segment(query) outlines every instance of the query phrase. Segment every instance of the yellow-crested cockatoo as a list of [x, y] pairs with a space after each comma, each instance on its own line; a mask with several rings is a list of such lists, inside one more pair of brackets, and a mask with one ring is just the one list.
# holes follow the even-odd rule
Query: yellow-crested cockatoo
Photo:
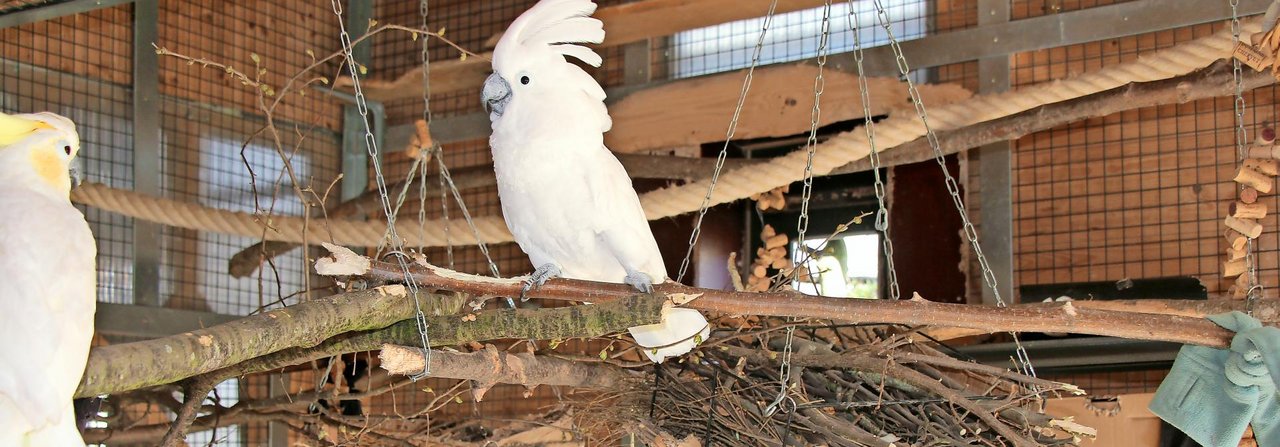
[[[541, 285], [551, 276], [628, 284], [646, 293], [667, 278], [661, 254], [629, 177], [620, 162], [604, 145], [603, 135], [613, 124], [604, 103], [605, 92], [588, 73], [566, 60], [566, 55], [598, 68], [603, 59], [581, 43], [601, 43], [605, 35], [601, 21], [591, 17], [597, 6], [589, 0], [543, 0], [517, 18], [502, 36], [493, 52], [493, 73], [485, 82], [481, 96], [489, 111], [493, 132], [490, 139], [500, 199], [506, 224], [536, 269], [526, 287]], [[662, 362], [665, 358], [684, 354], [709, 335], [708, 321], [696, 310], [684, 308], [665, 308], [661, 323], [631, 328], [629, 332], [653, 362]]]
[[69, 196], [72, 184], [70, 165], [81, 145], [74, 123], [63, 116], [49, 113], [0, 115], [0, 207], [0, 275], [6, 279], [0, 290], [0, 445], [42, 447], [84, 446], [74, 415], [72, 400], [85, 369], [94, 328], [96, 244], [83, 214], [71, 204]]

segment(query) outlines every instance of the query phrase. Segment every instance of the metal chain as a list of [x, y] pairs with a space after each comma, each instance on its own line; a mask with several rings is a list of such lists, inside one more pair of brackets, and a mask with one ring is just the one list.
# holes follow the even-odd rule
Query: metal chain
[[[796, 240], [798, 250], [805, 250], [805, 238], [810, 221], [809, 207], [813, 186], [813, 161], [818, 143], [817, 136], [821, 118], [821, 97], [825, 89], [824, 69], [828, 58], [828, 49], [830, 34], [830, 23], [831, 1], [827, 0], [824, 5], [817, 55], [817, 73], [814, 80], [813, 95], [814, 104], [811, 110], [811, 125], [806, 143], [807, 157], [804, 172], [801, 211], [797, 222], [798, 236]], [[778, 394], [765, 411], [767, 415], [773, 414], [788, 396], [791, 373], [791, 360], [795, 326], [789, 326], [786, 332], [782, 359], [779, 366], [780, 386]], [[814, 275], [810, 272], [810, 279]]]
[[858, 21], [857, 10], [852, 0], [847, 0], [850, 14], [846, 16], [850, 31], [853, 36], [854, 50], [853, 55], [856, 64], [858, 83], [865, 122], [864, 127], [870, 148], [869, 159], [874, 179], [874, 191], [879, 206], [875, 218], [875, 229], [884, 234], [882, 244], [888, 279], [888, 290], [891, 301], [900, 299], [900, 288], [898, 283], [894, 261], [892, 241], [888, 224], [889, 214], [886, 204], [886, 186], [881, 175], [879, 154], [875, 140], [874, 125], [870, 108], [869, 89], [864, 67], [864, 53], [860, 39], [860, 29], [857, 25]]
[[[445, 241], [447, 263], [449, 268], [455, 268], [453, 246], [451, 236], [445, 176], [447, 172], [444, 159], [443, 147], [438, 144], [433, 144], [432, 150], [437, 161], [439, 172], [440, 199], [442, 211], [442, 224]], [[423, 71], [422, 84], [423, 93], [422, 97], [424, 105], [422, 119], [429, 127], [433, 117], [430, 106], [430, 70], [429, 39], [424, 36], [422, 40], [421, 62]], [[423, 240], [425, 241], [426, 203], [426, 172], [425, 167], [422, 172], [423, 180], [421, 185], [419, 220], [422, 227]], [[421, 29], [428, 30], [429, 26], [428, 22], [429, 8], [428, 0], [420, 0], [419, 6], [421, 19]]]
[[439, 170], [440, 202], [441, 200], [443, 231], [446, 243], [446, 252], [448, 265], [451, 269], [454, 268], [454, 251], [451, 237], [448, 199], [446, 194], [447, 186], [445, 179], [445, 173], [447, 169], [444, 162], [442, 150], [437, 153], [437, 162]]
[[[960, 194], [958, 183], [946, 167], [945, 157], [940, 148], [939, 140], [929, 124], [925, 107], [917, 88], [909, 75], [910, 69], [900, 45], [894, 36], [888, 14], [881, 0], [873, 0], [877, 13], [877, 20], [886, 32], [892, 50], [895, 57], [901, 78], [906, 82], [909, 94], [917, 114], [925, 128], [927, 140], [933, 152], [935, 161], [940, 167], [945, 180], [945, 185], [962, 220], [964, 232], [979, 264], [986, 284], [996, 301], [998, 307], [1007, 307], [1007, 304], [1000, 295], [996, 278], [982, 250], [975, 228], [970, 219]], [[1016, 348], [1018, 367], [1027, 375], [1035, 378], [1036, 374], [1025, 348], [1021, 343], [1017, 334], [1011, 332]]]
[[425, 357], [423, 372], [410, 377], [415, 381], [430, 375], [430, 345], [427, 329], [426, 317], [418, 301], [419, 287], [410, 272], [407, 259], [403, 252], [403, 241], [398, 235], [394, 223], [394, 214], [392, 210], [387, 186], [378, 157], [378, 148], [368, 117], [368, 105], [360, 84], [359, 71], [359, 64], [354, 60], [352, 39], [346, 28], [340, 0], [331, 0], [332, 9], [338, 20], [341, 44], [346, 66], [351, 79], [357, 110], [363, 122], [366, 149], [374, 168], [376, 185], [384, 215], [387, 217], [391, 241], [398, 264], [406, 280], [406, 286], [409, 292], [409, 298], [413, 300], [415, 308], [415, 319]]
[[[1247, 156], [1247, 132], [1244, 121], [1245, 102], [1243, 95], [1242, 65], [1240, 60], [1233, 57], [1232, 61], [1234, 90], [1234, 103], [1235, 125], [1234, 135], [1238, 159], [1242, 166]], [[1258, 262], [1255, 241], [1251, 238], [1246, 240], [1245, 255], [1246, 273], [1250, 287], [1246, 293], [1246, 313], [1252, 316], [1255, 303], [1262, 290], [1258, 280], [1257, 266]], [[1229, 0], [1232, 14], [1231, 23], [1231, 29], [1236, 45], [1240, 44], [1242, 32], [1238, 9], [1238, 0]], [[1245, 187], [1239, 184], [1241, 190]]]
[[703, 221], [708, 210], [711, 198], [726, 160], [729, 146], [735, 133], [742, 110], [753, 79], [754, 71], [758, 65], [761, 57], [765, 37], [774, 17], [778, 1], [773, 0], [765, 16], [754, 50], [752, 59], [745, 76], [733, 114], [727, 130], [724, 143], [717, 157], [716, 163], [707, 192], [701, 205], [688, 244], [687, 251], [682, 261], [676, 281], [681, 282], [691, 264], [691, 257], [699, 238]]
[[[423, 72], [422, 81], [422, 97], [423, 105], [422, 120], [429, 127], [432, 117], [430, 106], [430, 79], [429, 46], [430, 39], [422, 36], [422, 48], [420, 57]], [[420, 236], [421, 240], [426, 241], [426, 220], [427, 166], [422, 166], [420, 171], [419, 198], [419, 209], [418, 215]], [[419, 7], [421, 29], [428, 30], [428, 23], [429, 7], [428, 0], [420, 0]], [[438, 145], [432, 146], [425, 155], [430, 156], [443, 157]], [[420, 253], [425, 251], [423, 247], [419, 247]]]
[[[486, 244], [481, 237], [472, 217], [468, 210], [462, 197], [451, 176], [447, 167], [441, 162], [440, 167], [441, 177], [447, 184], [465, 220], [468, 224], [471, 230], [479, 248], [486, 260], [491, 274], [496, 278], [500, 278], [500, 273], [496, 264], [492, 258]], [[507, 301], [514, 307], [514, 303], [509, 296]]]

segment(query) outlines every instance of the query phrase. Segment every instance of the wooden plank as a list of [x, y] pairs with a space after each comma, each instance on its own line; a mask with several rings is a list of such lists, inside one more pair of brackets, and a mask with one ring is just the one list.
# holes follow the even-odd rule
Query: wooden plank
[[[696, 145], [724, 140], [725, 128], [734, 109], [742, 84], [742, 72], [733, 72], [673, 82], [631, 94], [609, 107], [615, 126], [605, 136], [606, 146], [618, 153], [632, 153], [646, 150]], [[808, 131], [813, 103], [812, 85], [817, 68], [804, 64], [791, 64], [756, 69], [750, 93], [743, 108], [735, 138], [742, 139], [796, 135]], [[828, 70], [825, 74], [825, 89], [822, 99], [821, 125], [863, 118], [863, 111], [855, 74]], [[873, 117], [909, 107], [906, 85], [893, 78], [869, 78], [868, 85]], [[917, 86], [927, 103], [935, 106], [969, 98], [972, 93], [956, 85], [925, 85]]]
[[[433, 95], [468, 90], [479, 91], [491, 69], [492, 53], [485, 53], [477, 57], [471, 57], [431, 62], [430, 67], [430, 84]], [[368, 99], [383, 102], [412, 97], [420, 97], [422, 89], [422, 67], [417, 67], [391, 81], [372, 79], [362, 79], [361, 84], [362, 90]], [[335, 79], [335, 86], [340, 89], [351, 91], [351, 79], [345, 76]]]
[[[609, 47], [727, 22], [765, 16], [770, 2], [763, 0], [647, 0], [598, 9], [594, 16], [605, 22], [606, 38], [600, 47]], [[466, 90], [479, 90], [490, 70], [491, 51], [476, 57], [433, 62], [430, 68], [431, 88], [433, 93], [440, 94]], [[369, 79], [362, 81], [362, 88], [368, 98], [384, 102], [420, 95], [423, 72], [420, 66], [390, 81]], [[822, 6], [823, 2], [815, 0], [796, 0], [778, 3], [776, 14]], [[340, 78], [334, 83], [338, 88], [350, 89], [350, 79]], [[486, 41], [486, 48], [492, 48], [500, 37], [501, 32]]]
[[[682, 31], [701, 28], [740, 20], [764, 17], [768, 11], [771, 1], [763, 0], [644, 0], [598, 9], [594, 15], [604, 23], [606, 37], [601, 46], [616, 46], [646, 39], [670, 35]], [[793, 0], [777, 3], [775, 15], [823, 6], [824, 2], [815, 0]], [[486, 48], [493, 48], [503, 34], [499, 33], [486, 40]]]

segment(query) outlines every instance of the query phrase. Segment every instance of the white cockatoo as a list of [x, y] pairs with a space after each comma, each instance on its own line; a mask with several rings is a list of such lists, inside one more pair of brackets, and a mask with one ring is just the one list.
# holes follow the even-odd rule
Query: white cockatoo
[[[579, 43], [601, 43], [605, 35], [601, 21], [591, 17], [597, 6], [589, 0], [542, 0], [515, 20], [496, 45], [493, 55], [493, 73], [486, 81], [481, 95], [490, 112], [493, 133], [490, 139], [502, 209], [507, 226], [536, 269], [525, 288], [543, 284], [548, 278], [559, 277], [629, 284], [646, 293], [666, 279], [666, 269], [641, 205], [623, 166], [605, 146], [602, 135], [612, 127], [602, 87], [582, 69], [566, 60], [567, 55], [598, 68], [602, 57]], [[695, 309], [669, 307], [662, 312], [662, 323], [629, 328], [633, 337], [652, 361], [661, 363], [665, 358], [684, 354], [709, 335], [708, 321]]]
[[72, 400], [85, 369], [94, 327], [95, 299], [95, 242], [83, 214], [71, 204], [69, 196], [72, 184], [70, 165], [81, 145], [73, 121], [52, 113], [0, 115], [0, 201], [0, 275], [5, 279], [0, 291], [0, 446], [85, 446], [75, 420]]

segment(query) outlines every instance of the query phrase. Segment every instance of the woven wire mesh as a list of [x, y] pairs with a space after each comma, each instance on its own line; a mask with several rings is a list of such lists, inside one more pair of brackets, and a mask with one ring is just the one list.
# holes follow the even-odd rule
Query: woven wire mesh
[[[1232, 181], [1237, 163], [1233, 133], [1235, 124], [1229, 97], [1134, 110], [1067, 125], [1018, 139], [1014, 153], [1015, 273], [1019, 285], [1148, 278], [1185, 275], [1199, 279], [1213, 296], [1224, 293], [1233, 282], [1222, 279], [1221, 266], [1227, 245], [1222, 236], [1222, 220], [1238, 186]], [[1209, 24], [1015, 55], [1012, 82], [1017, 85], [1046, 81], [1131, 60], [1142, 54], [1201, 37], [1222, 29], [1222, 24]], [[1246, 93], [1245, 123], [1252, 135], [1265, 126], [1274, 126], [1275, 88], [1267, 87]], [[1260, 220], [1266, 230], [1258, 240], [1260, 277], [1268, 289], [1276, 287], [1277, 247], [1274, 216]], [[1276, 207], [1275, 196], [1264, 195], [1258, 201]]]

